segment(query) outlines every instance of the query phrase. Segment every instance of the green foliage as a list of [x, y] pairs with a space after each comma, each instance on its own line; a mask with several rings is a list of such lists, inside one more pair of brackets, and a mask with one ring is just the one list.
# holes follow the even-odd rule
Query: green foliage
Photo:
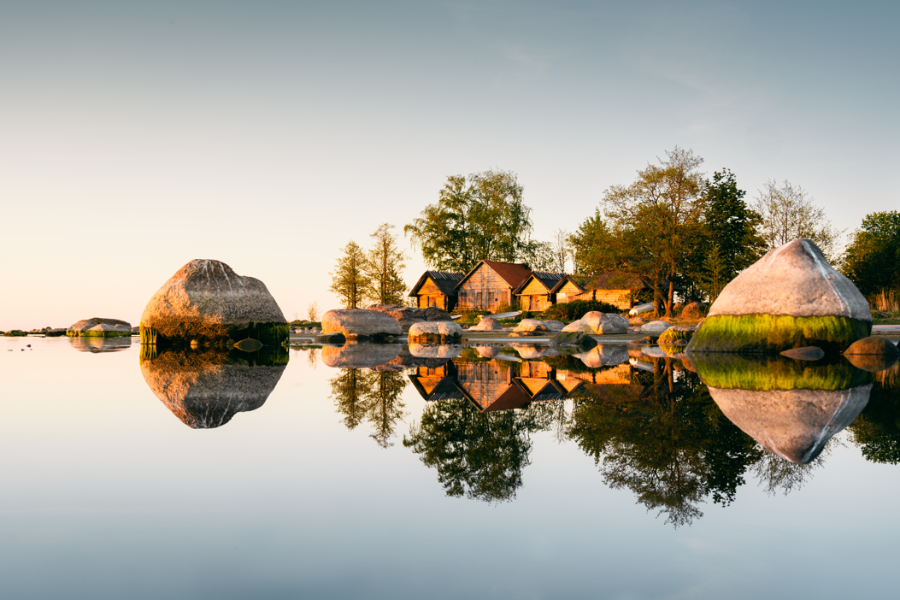
[[228, 349], [238, 340], [249, 338], [258, 340], [267, 346], [280, 346], [289, 340], [290, 332], [290, 325], [286, 323], [257, 323], [251, 322], [245, 326], [227, 325], [207, 335], [200, 334], [184, 338], [168, 338], [155, 329], [140, 326], [140, 337], [142, 345], [155, 345], [163, 347], [188, 347], [193, 340], [204, 346]]
[[551, 320], [574, 321], [580, 319], [589, 312], [595, 311], [605, 313], [611, 313], [618, 314], [622, 311], [616, 307], [600, 301], [592, 300], [577, 300], [572, 302], [556, 304], [548, 308], [541, 313], [541, 317], [546, 320]]
[[367, 271], [367, 258], [359, 245], [351, 240], [343, 250], [343, 254], [338, 260], [334, 272], [329, 274], [333, 277], [329, 290], [338, 296], [346, 308], [352, 309], [359, 308], [371, 291], [372, 281]]
[[4, 338], [5, 337], [25, 337], [27, 336], [27, 332], [18, 330], [10, 330], [12, 331], [7, 331], [3, 333]]
[[722, 353], [692, 353], [689, 358], [705, 384], [717, 388], [765, 391], [802, 389], [821, 390], [845, 390], [872, 382], [871, 374], [856, 368], [841, 357], [813, 362], [794, 360], [777, 355], [749, 355]]
[[420, 247], [425, 261], [433, 269], [467, 273], [482, 259], [510, 262], [525, 259], [535, 252], [535, 243], [529, 239], [532, 228], [531, 211], [523, 202], [523, 187], [519, 185], [515, 174], [507, 171], [487, 171], [469, 175], [468, 179], [461, 175], [451, 176], [440, 193], [438, 203], [427, 206], [418, 218], [404, 228], [404, 233], [410, 237], [413, 244]]
[[860, 228], [852, 234], [850, 243], [844, 253], [843, 270], [844, 274], [853, 281], [864, 295], [870, 297], [884, 290], [900, 290], [900, 212], [896, 211], [874, 212], [865, 217]]
[[871, 323], [846, 317], [827, 316], [813, 317], [799, 317], [761, 314], [757, 315], [718, 315], [706, 318], [694, 335], [688, 350], [696, 352], [730, 352], [776, 354], [787, 349], [809, 346], [821, 347], [826, 353], [839, 353], [854, 342], [871, 334]]
[[476, 324], [480, 321], [481, 317], [486, 315], [493, 314], [489, 311], [468, 311], [461, 313], [461, 317], [455, 321], [459, 324], [473, 325]]

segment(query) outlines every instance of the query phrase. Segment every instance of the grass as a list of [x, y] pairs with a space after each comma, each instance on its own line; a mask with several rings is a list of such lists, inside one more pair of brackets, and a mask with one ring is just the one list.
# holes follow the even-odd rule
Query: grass
[[878, 325], [889, 324], [900, 324], [900, 311], [886, 311], [872, 310], [873, 319], [873, 323]]
[[694, 334], [689, 346], [690, 350], [697, 353], [708, 352], [776, 354], [784, 350], [808, 346], [816, 346], [831, 354], [840, 353], [855, 341], [871, 335], [871, 323], [847, 317], [826, 316], [822, 317], [800, 317], [761, 314], [757, 315], [719, 315], [707, 318]]
[[316, 328], [321, 329], [322, 325], [320, 321], [295, 320], [290, 322], [290, 326], [294, 327], [311, 328]]
[[719, 388], [764, 391], [801, 389], [822, 390], [837, 390], [848, 389], [872, 382], [872, 375], [854, 367], [843, 358], [825, 359], [814, 363], [794, 360], [779, 356], [746, 355], [719, 353], [690, 353], [690, 359], [704, 383], [709, 386]]

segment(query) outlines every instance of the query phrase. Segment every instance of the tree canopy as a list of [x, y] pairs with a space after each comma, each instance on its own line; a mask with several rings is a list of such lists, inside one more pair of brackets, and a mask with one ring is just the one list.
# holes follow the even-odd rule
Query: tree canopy
[[445, 271], [467, 272], [483, 259], [510, 262], [527, 259], [534, 250], [534, 242], [529, 238], [532, 230], [531, 211], [523, 202], [523, 190], [514, 172], [490, 170], [465, 177], [461, 175], [450, 176], [440, 193], [438, 202], [427, 206], [418, 218], [404, 227], [404, 232], [421, 251], [425, 262], [432, 268]]
[[772, 250], [798, 238], [807, 238], [816, 243], [830, 262], [838, 262], [838, 243], [841, 232], [833, 227], [823, 208], [816, 205], [813, 198], [799, 186], [796, 186], [785, 180], [780, 188], [775, 180], [769, 180], [758, 193], [753, 209], [761, 215], [759, 232], [766, 244], [766, 250]]
[[354, 309], [359, 307], [370, 293], [371, 279], [367, 272], [367, 258], [359, 245], [351, 240], [343, 250], [343, 254], [338, 260], [332, 276], [332, 283], [329, 289], [339, 297], [346, 308]]
[[367, 255], [366, 267], [367, 275], [371, 283], [371, 288], [368, 292], [369, 299], [378, 304], [403, 304], [406, 287], [400, 272], [405, 268], [405, 255], [397, 248], [397, 240], [391, 232], [393, 226], [384, 222], [372, 235], [374, 243]]
[[843, 263], [843, 271], [857, 286], [864, 295], [871, 296], [885, 290], [900, 290], [900, 212], [896, 211], [874, 212], [865, 217], [860, 228], [852, 234], [850, 243], [845, 252]]

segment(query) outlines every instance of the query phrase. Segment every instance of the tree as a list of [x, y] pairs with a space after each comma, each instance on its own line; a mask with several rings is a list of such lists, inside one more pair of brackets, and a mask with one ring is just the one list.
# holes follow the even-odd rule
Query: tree
[[319, 315], [319, 310], [318, 306], [317, 301], [313, 301], [313, 302], [309, 304], [307, 316], [309, 321], [313, 322], [317, 322]]
[[846, 249], [843, 261], [843, 271], [857, 286], [864, 295], [871, 296], [885, 290], [900, 290], [900, 211], [887, 211], [867, 214], [859, 229], [852, 234], [850, 243]]
[[574, 272], [579, 275], [590, 276], [597, 276], [603, 271], [615, 268], [617, 263], [616, 256], [609, 251], [612, 235], [599, 209], [596, 209], [594, 215], [586, 219], [579, 227], [577, 231], [567, 237], [573, 261]]
[[555, 272], [557, 263], [554, 254], [554, 249], [551, 243], [547, 242], [533, 242], [530, 247], [528, 254], [522, 257], [523, 261], [533, 270], [538, 271]]
[[807, 238], [816, 243], [830, 262], [835, 262], [839, 259], [838, 250], [838, 242], [841, 232], [833, 227], [823, 208], [816, 206], [812, 197], [799, 186], [795, 186], [785, 179], [780, 189], [774, 180], [769, 180], [758, 194], [753, 208], [762, 216], [758, 231], [766, 244], [766, 250], [772, 250], [798, 238]]
[[343, 255], [338, 260], [334, 273], [330, 273], [332, 277], [332, 283], [329, 289], [339, 297], [346, 308], [358, 308], [366, 296], [370, 294], [371, 280], [366, 272], [366, 257], [362, 250], [355, 242], [350, 241], [343, 251]]
[[676, 146], [673, 150], [666, 152], [666, 159], [639, 172], [636, 181], [628, 186], [613, 186], [604, 193], [603, 202], [611, 233], [606, 259], [611, 261], [619, 272], [641, 276], [665, 304], [666, 314], [670, 316], [674, 299], [674, 284], [679, 275], [689, 267], [689, 259], [696, 254], [696, 246], [702, 243], [702, 220], [705, 204], [705, 181], [698, 169], [704, 159]]
[[368, 296], [375, 304], [402, 304], [404, 300], [405, 284], [400, 273], [405, 267], [405, 255], [398, 249], [396, 237], [391, 233], [392, 225], [384, 223], [371, 235], [374, 239], [374, 247], [368, 251], [366, 266], [366, 274], [371, 283]]
[[427, 206], [418, 218], [404, 227], [404, 234], [409, 236], [414, 246], [420, 247], [426, 263], [434, 269], [466, 273], [482, 259], [512, 262], [526, 258], [533, 249], [530, 233], [532, 229], [531, 210], [523, 202], [523, 187], [519, 185], [515, 173], [504, 171], [486, 171], [469, 175], [468, 179], [462, 175], [450, 176], [440, 193], [438, 202]]

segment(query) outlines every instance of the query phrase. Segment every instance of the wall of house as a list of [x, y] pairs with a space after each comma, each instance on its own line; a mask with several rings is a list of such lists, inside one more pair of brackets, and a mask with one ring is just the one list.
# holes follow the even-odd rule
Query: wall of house
[[459, 294], [457, 300], [459, 308], [467, 310], [483, 310], [496, 311], [502, 304], [512, 305], [511, 288], [496, 272], [487, 265], [483, 264], [457, 289]]
[[457, 364], [458, 370], [457, 379], [459, 384], [472, 398], [478, 405], [481, 410], [486, 409], [512, 385], [512, 369], [507, 365], [500, 365], [498, 360], [488, 362], [468, 362]]
[[583, 292], [575, 285], [572, 282], [569, 281], [557, 292], [555, 301], [558, 303], [566, 303], [576, 298], [576, 297]]
[[548, 289], [536, 279], [532, 278], [519, 294], [519, 305], [522, 310], [544, 310], [553, 304], [553, 299], [548, 293]]
[[454, 298], [446, 296], [429, 276], [418, 292], [417, 295], [417, 304], [418, 308], [436, 307], [448, 311], [453, 310], [454, 306]]
[[632, 305], [632, 290], [599, 290], [589, 290], [571, 299], [584, 300], [595, 300], [608, 303], [622, 310], [630, 309]]

